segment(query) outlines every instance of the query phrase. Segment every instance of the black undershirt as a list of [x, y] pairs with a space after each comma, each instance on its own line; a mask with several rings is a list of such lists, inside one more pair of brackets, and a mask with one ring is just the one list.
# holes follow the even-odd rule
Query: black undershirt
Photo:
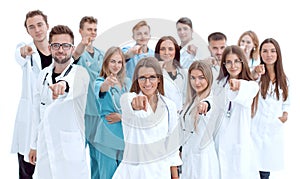
[[177, 71], [175, 75], [174, 76], [172, 72], [168, 72], [169, 75], [172, 80], [175, 80], [177, 77]]
[[41, 66], [43, 70], [44, 68], [49, 66], [52, 62], [52, 55], [51, 54], [47, 56], [43, 54], [43, 53], [38, 50], [40, 49], [37, 49], [38, 52], [40, 56], [41, 60]]

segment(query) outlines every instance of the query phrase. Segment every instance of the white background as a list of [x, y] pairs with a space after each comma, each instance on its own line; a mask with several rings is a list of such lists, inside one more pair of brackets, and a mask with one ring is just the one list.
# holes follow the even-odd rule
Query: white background
[[25, 16], [28, 11], [38, 9], [42, 10], [48, 17], [50, 27], [60, 24], [68, 25], [74, 31], [76, 44], [80, 41], [80, 36], [78, 32], [80, 18], [86, 15], [90, 15], [98, 18], [98, 35], [121, 23], [137, 19], [150, 18], [160, 18], [175, 21], [184, 16], [191, 18], [193, 22], [194, 29], [205, 41], [211, 32], [219, 31], [225, 33], [228, 39], [228, 45], [236, 44], [239, 36], [246, 30], [252, 30], [256, 32], [261, 42], [266, 38], [271, 37], [275, 38], [281, 46], [285, 71], [289, 77], [291, 85], [292, 104], [288, 122], [285, 124], [286, 140], [286, 167], [284, 171], [271, 173], [271, 179], [299, 178], [299, 168], [297, 164], [300, 160], [299, 153], [299, 124], [296, 110], [299, 109], [299, 97], [296, 87], [300, 81], [297, 79], [299, 68], [299, 47], [300, 37], [299, 21], [300, 13], [295, 1], [253, 0], [249, 1], [239, 0], [208, 0], [204, 1], [178, 0], [166, 1], [160, 0], [140, 1], [136, 0], [122, 1], [93, 1], [85, 0], [81, 1], [55, 0], [48, 1], [44, 0], [36, 0], [20, 1], [10, 0], [1, 2], [1, 15], [0, 42], [1, 56], [0, 75], [1, 79], [0, 94], [0, 140], [1, 144], [0, 153], [0, 178], [10, 178], [14, 179], [18, 178], [18, 172], [17, 155], [10, 152], [15, 116], [21, 89], [21, 70], [15, 61], [14, 56], [14, 51], [17, 43], [22, 41], [29, 42], [31, 39], [25, 30], [24, 25]]

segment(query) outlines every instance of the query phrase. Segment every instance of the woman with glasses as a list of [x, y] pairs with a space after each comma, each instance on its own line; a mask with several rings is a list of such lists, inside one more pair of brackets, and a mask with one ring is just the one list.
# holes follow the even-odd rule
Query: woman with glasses
[[[94, 150], [95, 154], [94, 156], [97, 156], [97, 163], [92, 166], [98, 166], [98, 168], [94, 169], [95, 173], [100, 175], [98, 176], [92, 176], [92, 178], [111, 179], [115, 171], [122, 159], [123, 152], [124, 148], [123, 131], [122, 132], [121, 116], [122, 112], [120, 106], [120, 98], [123, 93], [127, 92], [129, 88], [131, 83], [130, 79], [126, 77], [125, 64], [125, 58], [120, 48], [118, 47], [112, 47], [107, 50], [105, 54], [101, 71], [99, 76], [95, 82], [95, 96], [96, 94], [98, 112], [101, 118], [96, 130], [94, 139], [90, 141], [92, 146], [94, 146], [96, 150]], [[96, 170], [100, 170], [97, 173]]]
[[182, 174], [180, 178], [185, 179], [199, 178], [202, 179], [219, 179], [219, 164], [213, 138], [213, 133], [215, 128], [215, 124], [214, 120], [210, 119], [211, 109], [213, 105], [211, 101], [212, 96], [211, 93], [211, 89], [213, 81], [213, 77], [211, 67], [203, 61], [195, 61], [190, 66], [188, 73], [188, 77], [187, 96], [185, 105], [181, 113], [182, 127], [186, 137], [185, 142], [182, 147], [182, 158], [183, 162], [182, 169]]
[[284, 169], [284, 123], [287, 121], [290, 104], [290, 88], [289, 81], [284, 71], [280, 46], [276, 40], [272, 38], [267, 38], [262, 43], [259, 50], [262, 67], [264, 68], [262, 74], [258, 66], [254, 69], [255, 73], [259, 76], [258, 82], [259, 80], [260, 89], [258, 101], [257, 112], [252, 121], [252, 126], [251, 133], [258, 153], [259, 163], [259, 168], [261, 179], [268, 179], [270, 175], [270, 171], [276, 171]]
[[212, 119], [217, 119], [218, 123], [215, 139], [216, 147], [220, 165], [220, 175], [222, 179], [231, 179], [235, 178], [244, 179], [254, 179], [259, 178], [256, 156], [254, 153], [254, 148], [250, 133], [252, 116], [255, 114], [257, 101], [258, 85], [253, 79], [250, 71], [244, 51], [239, 47], [235, 45], [225, 47], [221, 60], [221, 67], [216, 86], [213, 91], [214, 98], [214, 103], [216, 107], [212, 116]]
[[[164, 94], [164, 80], [161, 68], [156, 58], [152, 57], [147, 57], [140, 60], [136, 66], [133, 77], [134, 80], [130, 89], [130, 93], [126, 93], [121, 96], [122, 122], [125, 144], [125, 148], [122, 162], [117, 169], [114, 175], [113, 179], [122, 178], [141, 178], [145, 179], [160, 178], [171, 178], [170, 167], [180, 165], [182, 163], [178, 153], [179, 145], [178, 130], [176, 130], [178, 126], [178, 119], [176, 106], [174, 102], [163, 96]], [[178, 175], [172, 177], [176, 178]]]

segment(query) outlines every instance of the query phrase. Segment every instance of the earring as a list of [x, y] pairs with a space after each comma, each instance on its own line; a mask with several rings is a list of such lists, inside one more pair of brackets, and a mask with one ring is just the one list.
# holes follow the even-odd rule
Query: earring
[[253, 51], [257, 50], [255, 49], [257, 48], [253, 47]]

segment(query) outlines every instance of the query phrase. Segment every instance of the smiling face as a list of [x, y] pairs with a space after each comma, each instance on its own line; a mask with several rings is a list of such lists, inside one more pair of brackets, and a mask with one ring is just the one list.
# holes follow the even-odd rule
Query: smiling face
[[190, 80], [189, 78], [192, 87], [196, 92], [196, 93], [200, 95], [208, 86], [208, 84], [207, 80], [204, 75], [202, 71], [197, 69], [195, 69], [191, 71], [190, 76]]
[[255, 46], [253, 41], [251, 37], [247, 34], [245, 35], [241, 38], [241, 40], [239, 46], [244, 49], [245, 48], [247, 52], [251, 52], [251, 51]]
[[232, 79], [235, 79], [239, 77], [237, 76], [241, 73], [242, 69], [242, 62], [238, 57], [236, 54], [230, 53], [226, 56], [225, 60], [225, 64], [224, 64], [227, 70], [230, 75], [231, 80]]
[[192, 40], [192, 35], [193, 31], [189, 25], [181, 23], [178, 23], [176, 26], [178, 36], [179, 36], [181, 43], [185, 44]]
[[[60, 64], [64, 64], [68, 62], [70, 60], [74, 50], [74, 46], [71, 46], [69, 48], [65, 49], [61, 46], [57, 49], [53, 49], [55, 48], [50, 46], [52, 45], [49, 45], [49, 49], [53, 58], [55, 62], [55, 63]], [[53, 36], [51, 40], [51, 44], [70, 44], [72, 45], [72, 39], [70, 35], [68, 34], [58, 34]]]
[[157, 78], [157, 75], [154, 69], [153, 68], [141, 67], [138, 72], [138, 84], [140, 88], [144, 95], [145, 95], [149, 98], [148, 99], [155, 94], [158, 87], [159, 82], [160, 82], [159, 78]]
[[150, 39], [150, 30], [148, 26], [147, 25], [143, 25], [145, 26], [142, 26], [137, 29], [133, 30], [133, 38], [136, 42], [139, 45], [143, 45], [147, 46], [148, 43]]
[[110, 58], [108, 65], [108, 68], [110, 72], [111, 73], [115, 75], [117, 75], [122, 68], [122, 56], [117, 52], [115, 52]]
[[97, 35], [97, 25], [98, 24], [94, 23], [85, 22], [82, 29], [79, 29], [79, 31], [82, 37], [86, 37], [86, 36], [90, 37], [93, 42], [96, 39]]
[[170, 40], [166, 40], [162, 42], [160, 46], [159, 53], [160, 57], [164, 62], [168, 62], [173, 61], [173, 60], [175, 57], [176, 52], [174, 43]]

